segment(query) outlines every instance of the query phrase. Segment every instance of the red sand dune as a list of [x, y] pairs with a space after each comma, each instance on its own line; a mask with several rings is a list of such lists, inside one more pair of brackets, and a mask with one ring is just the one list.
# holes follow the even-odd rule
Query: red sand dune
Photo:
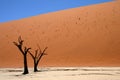
[[[42, 49], [47, 46], [48, 46], [47, 54], [49, 55], [45, 56], [44, 56], [40, 64], [38, 65], [43, 66], [120, 66], [120, 1], [116, 1], [112, 2], [83, 7], [65, 10], [46, 14], [41, 15], [23, 19], [4, 23], [1, 23], [0, 26], [0, 67], [22, 67], [23, 65], [23, 59], [22, 55], [17, 48], [12, 42], [17, 40], [18, 36], [21, 35], [24, 40], [25, 45], [29, 46], [27, 47], [32, 47], [32, 51], [33, 51], [37, 48], [36, 44], [40, 45]], [[29, 54], [28, 56], [28, 62], [29, 66], [33, 66], [33, 61]]]

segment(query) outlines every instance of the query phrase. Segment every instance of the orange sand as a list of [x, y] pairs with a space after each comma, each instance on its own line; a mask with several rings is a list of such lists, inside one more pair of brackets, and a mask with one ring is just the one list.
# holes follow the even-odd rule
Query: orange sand
[[[32, 49], [31, 51], [33, 51], [37, 48], [36, 44], [40, 44], [41, 48], [43, 48], [47, 45], [49, 47], [47, 51], [48, 55], [43, 58], [40, 64], [40, 66], [120, 66], [120, 0], [112, 2], [94, 5], [66, 10], [50, 13], [32, 17], [14, 21], [3, 23], [0, 24], [0, 67], [22, 67], [23, 65], [23, 59], [22, 55], [17, 48], [12, 42], [17, 40], [18, 36], [21, 35], [25, 42], [25, 46], [26, 45], [33, 48]], [[33, 61], [29, 54], [28, 56], [28, 60], [29, 67], [33, 66]]]

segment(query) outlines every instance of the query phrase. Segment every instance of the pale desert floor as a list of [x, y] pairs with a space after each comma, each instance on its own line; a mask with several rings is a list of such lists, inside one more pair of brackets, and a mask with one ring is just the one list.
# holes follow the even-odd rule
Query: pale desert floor
[[46, 68], [41, 68], [41, 72], [38, 72], [34, 73], [32, 68], [29, 69], [30, 73], [29, 71], [29, 74], [25, 75], [22, 75], [22, 70], [24, 69], [20, 68], [1, 68], [0, 71], [0, 80], [68, 80], [66, 79], [71, 80], [120, 80], [120, 67], [44, 67]]

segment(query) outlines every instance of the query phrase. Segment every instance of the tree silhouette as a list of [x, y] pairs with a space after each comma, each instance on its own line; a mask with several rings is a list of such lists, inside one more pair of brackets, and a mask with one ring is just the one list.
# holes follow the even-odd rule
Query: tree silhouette
[[29, 50], [29, 53], [34, 61], [34, 72], [37, 72], [38, 71], [37, 67], [39, 63], [39, 62], [42, 58], [44, 55], [48, 55], [44, 52], [46, 51], [48, 47], [44, 47], [46, 48], [42, 51], [40, 47], [38, 48], [40, 49], [35, 50], [35, 55], [33, 55]]
[[21, 53], [22, 53], [24, 61], [24, 70], [23, 74], [28, 74], [29, 73], [28, 69], [27, 60], [27, 55], [28, 51], [32, 48], [28, 48], [25, 46], [23, 50], [23, 42], [25, 42], [21, 39], [21, 35], [19, 38], [18, 36], [18, 42], [12, 42], [16, 45], [14, 46], [17, 46]]

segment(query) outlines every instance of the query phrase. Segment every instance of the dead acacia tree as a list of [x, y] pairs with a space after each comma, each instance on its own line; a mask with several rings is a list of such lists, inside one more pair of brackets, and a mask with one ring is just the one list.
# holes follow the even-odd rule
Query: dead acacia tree
[[40, 49], [35, 50], [35, 55], [33, 54], [29, 51], [29, 53], [34, 61], [34, 72], [37, 72], [39, 70], [37, 68], [40, 60], [41, 60], [44, 55], [48, 55], [44, 52], [46, 51], [48, 47], [44, 47], [46, 48], [42, 51], [40, 47], [38, 48]]
[[18, 39], [18, 42], [12, 42], [16, 45], [14, 46], [17, 46], [18, 50], [19, 49], [23, 56], [24, 62], [24, 70], [23, 74], [28, 74], [29, 73], [28, 69], [27, 60], [27, 55], [28, 51], [32, 48], [27, 48], [26, 45], [23, 49], [23, 42], [25, 42], [21, 39], [21, 35]]

